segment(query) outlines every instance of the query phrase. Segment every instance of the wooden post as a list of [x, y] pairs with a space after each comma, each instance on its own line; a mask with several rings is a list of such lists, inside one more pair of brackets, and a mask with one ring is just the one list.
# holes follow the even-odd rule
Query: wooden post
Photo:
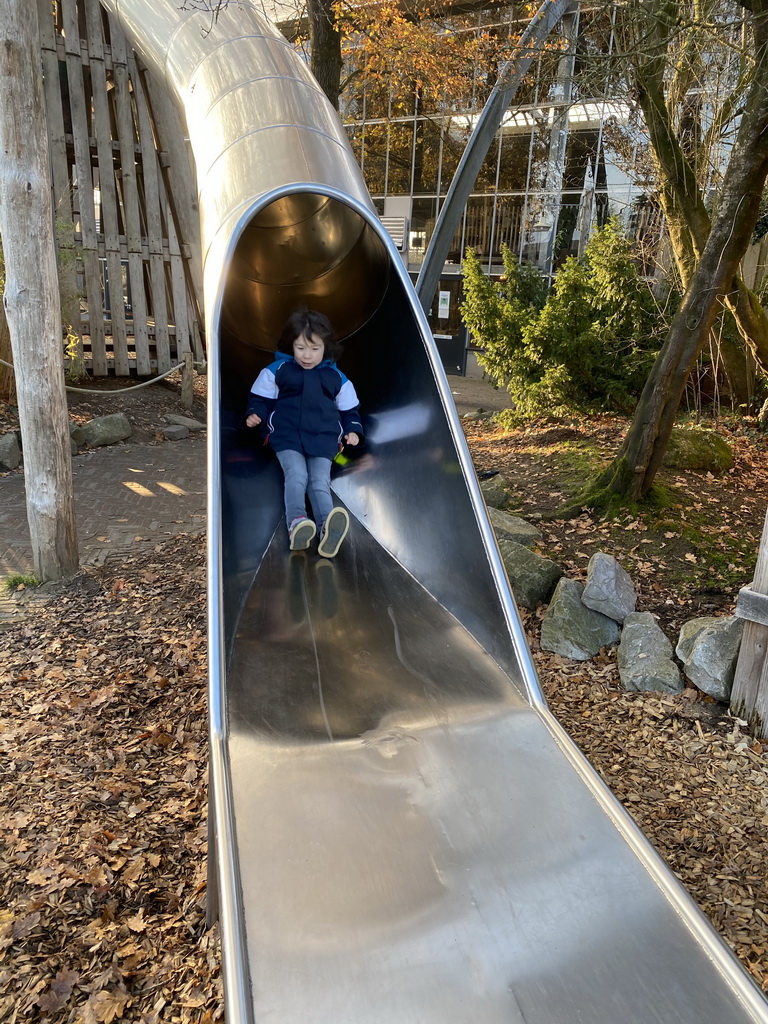
[[736, 614], [747, 620], [745, 626], [735, 673], [730, 705], [732, 713], [748, 722], [754, 734], [759, 737], [768, 737], [768, 512], [764, 525], [753, 585], [742, 590], [737, 601]]
[[12, 345], [23, 452], [28, 520], [36, 574], [44, 582], [74, 573], [78, 567], [69, 430], [62, 358], [62, 327], [52, 210], [48, 138], [41, 65], [37, 7], [26, 0], [5, 0], [0, 6], [0, 76], [3, 98], [0, 108], [0, 228], [6, 272], [4, 301]]
[[184, 408], [189, 410], [192, 409], [194, 395], [193, 391], [194, 369], [192, 352], [188, 350], [183, 355], [183, 364], [181, 374], [181, 403]]

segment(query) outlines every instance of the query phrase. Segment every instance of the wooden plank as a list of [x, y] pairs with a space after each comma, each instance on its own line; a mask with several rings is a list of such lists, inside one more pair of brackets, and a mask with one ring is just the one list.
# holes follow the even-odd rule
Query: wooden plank
[[191, 304], [188, 308], [189, 312], [189, 330], [192, 348], [194, 356], [196, 362], [203, 363], [207, 361], [200, 328], [200, 324], [193, 311]]
[[89, 335], [94, 373], [106, 373], [106, 357], [103, 318], [103, 301], [96, 226], [90, 140], [89, 104], [86, 104], [83, 71], [81, 59], [77, 6], [75, 0], [62, 0], [62, 21], [64, 28], [64, 43], [75, 162], [73, 204], [73, 215], [80, 222], [86, 300], [88, 305]]
[[[745, 625], [735, 672], [730, 704], [732, 712], [749, 723], [757, 736], [768, 737], [768, 626], [755, 622], [747, 621]], [[756, 594], [768, 594], [768, 512], [766, 515], [752, 588]]]
[[128, 354], [127, 331], [123, 285], [124, 266], [120, 252], [107, 251], [106, 261], [109, 290], [114, 372], [120, 376], [126, 376], [130, 374], [131, 364]]
[[157, 370], [162, 373], [171, 368], [166, 291], [166, 284], [163, 253], [163, 226], [161, 213], [163, 192], [148, 105], [141, 78], [137, 76], [133, 81], [136, 109], [139, 126], [139, 137], [142, 159], [142, 174], [144, 186], [145, 212], [150, 269], [151, 291], [151, 313], [154, 317]]
[[63, 326], [74, 340], [75, 351], [71, 354], [76, 361], [82, 362], [82, 345], [79, 290], [77, 280], [77, 257], [70, 185], [70, 170], [68, 161], [55, 27], [50, 0], [37, 0], [39, 25], [42, 51], [43, 77], [49, 138], [54, 207], [55, 227], [58, 250], [58, 268]]
[[75, 0], [64, 0], [62, 9], [65, 31], [66, 64], [72, 124], [78, 203], [83, 244], [85, 248], [96, 249], [97, 241], [90, 145], [90, 122], [85, 96]]
[[141, 168], [144, 187], [146, 230], [149, 254], [162, 254], [162, 243], [163, 237], [160, 200], [161, 188], [157, 154], [154, 145], [152, 126], [143, 85], [140, 76], [133, 79], [134, 93], [139, 129], [139, 140], [142, 160]]
[[736, 616], [768, 627], [768, 594], [755, 591], [750, 585], [741, 588], [737, 597], [735, 612]]
[[751, 289], [755, 288], [758, 273], [757, 268], [759, 251], [760, 247], [758, 243], [749, 247], [742, 258], [740, 269], [740, 275], [746, 286]]
[[[122, 278], [118, 207], [118, 196], [115, 180], [111, 122], [104, 55], [102, 17], [100, 0], [81, 0], [84, 4], [88, 36], [87, 44], [90, 64], [93, 107], [101, 200], [101, 221], [105, 244], [111, 306], [114, 368], [118, 375], [128, 375], [129, 367], [124, 304], [122, 300]], [[115, 295], [120, 298], [115, 304]]]
[[121, 175], [125, 221], [125, 244], [127, 249], [128, 273], [133, 314], [133, 329], [136, 373], [142, 377], [151, 375], [148, 324], [148, 308], [145, 286], [136, 152], [138, 142], [130, 89], [126, 40], [119, 26], [110, 20], [114, 85], [113, 93], [120, 152]]
[[155, 339], [157, 370], [161, 373], [171, 369], [173, 365], [170, 354], [170, 343], [168, 327], [168, 315], [166, 291], [165, 262], [162, 255], [152, 254], [150, 258], [150, 270], [152, 293], [152, 308], [155, 324]]
[[145, 287], [144, 262], [141, 253], [128, 252], [128, 273], [130, 284], [133, 313], [133, 324], [136, 370], [138, 376], [143, 377], [151, 376], [152, 371], [150, 356], [150, 339], [148, 325], [148, 308]]
[[175, 324], [175, 361], [180, 362], [185, 352], [191, 352], [187, 307], [188, 301], [183, 262], [176, 232], [172, 217], [168, 217], [167, 224], [171, 285], [171, 293], [173, 310], [170, 318]]
[[83, 249], [82, 256], [88, 304], [90, 348], [93, 373], [98, 376], [103, 376], [107, 374], [108, 368], [104, 327], [104, 314], [102, 290], [102, 265], [97, 251], [93, 249]]
[[161, 162], [161, 174], [181, 250], [190, 298], [198, 317], [203, 301], [203, 280], [198, 197], [194, 166], [184, 121], [170, 97], [164, 83], [158, 83], [149, 73], [138, 68], [138, 62], [134, 62], [137, 70], [130, 69], [133, 76], [140, 74], [148, 109], [158, 147], [166, 156]]

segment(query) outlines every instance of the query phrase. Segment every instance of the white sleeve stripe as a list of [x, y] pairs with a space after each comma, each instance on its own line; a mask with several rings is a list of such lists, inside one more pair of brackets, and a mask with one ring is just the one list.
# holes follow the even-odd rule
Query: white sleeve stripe
[[275, 376], [269, 368], [262, 370], [251, 388], [251, 393], [270, 400], [278, 397], [279, 390], [277, 386]]
[[352, 409], [359, 404], [359, 400], [356, 394], [354, 387], [351, 382], [345, 378], [344, 382], [336, 398], [336, 406], [339, 411], [344, 411]]

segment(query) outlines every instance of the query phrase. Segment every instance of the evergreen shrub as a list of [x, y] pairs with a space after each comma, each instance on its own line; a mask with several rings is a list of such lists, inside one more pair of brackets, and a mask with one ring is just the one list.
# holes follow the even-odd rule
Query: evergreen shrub
[[468, 249], [464, 263], [464, 299], [460, 310], [475, 343], [482, 349], [477, 360], [496, 383], [506, 385], [515, 403], [514, 415], [521, 420], [539, 415], [602, 410], [630, 412], [649, 372], [658, 344], [657, 334], [660, 326], [650, 289], [638, 273], [633, 244], [625, 237], [618, 222], [611, 220], [593, 235], [581, 260], [570, 256], [555, 275], [551, 291], [546, 295], [546, 282], [534, 268], [519, 265], [507, 247], [502, 250], [506, 275], [497, 283], [484, 276], [475, 252]]

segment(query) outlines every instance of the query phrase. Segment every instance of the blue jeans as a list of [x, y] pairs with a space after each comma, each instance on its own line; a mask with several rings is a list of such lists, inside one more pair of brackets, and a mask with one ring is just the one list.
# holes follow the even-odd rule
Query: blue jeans
[[333, 507], [333, 501], [330, 489], [331, 460], [319, 457], [306, 456], [302, 453], [290, 450], [285, 450], [276, 453], [284, 474], [284, 491], [286, 520], [289, 527], [295, 519], [306, 517], [306, 497], [308, 493], [317, 526], [319, 531]]

